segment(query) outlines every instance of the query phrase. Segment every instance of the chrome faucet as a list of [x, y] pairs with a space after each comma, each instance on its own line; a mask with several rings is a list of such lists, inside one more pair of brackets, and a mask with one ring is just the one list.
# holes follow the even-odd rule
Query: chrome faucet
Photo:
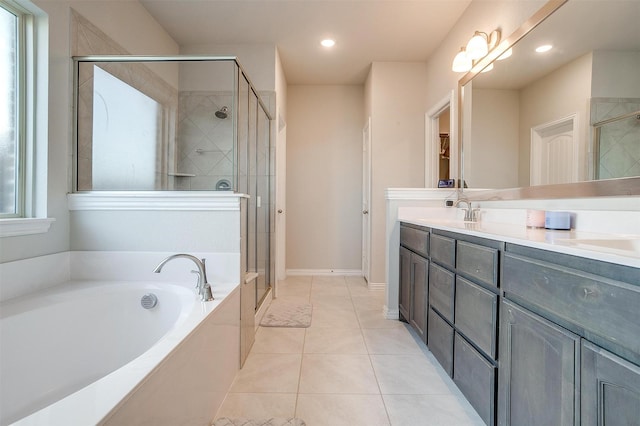
[[476, 208], [472, 208], [471, 202], [465, 198], [458, 198], [454, 203], [454, 207], [458, 207], [462, 203], [466, 203], [466, 208], [462, 208], [465, 213], [464, 217], [464, 221], [469, 222], [476, 222], [478, 209]]
[[164, 265], [171, 260], [178, 258], [185, 258], [194, 262], [199, 270], [193, 272], [198, 274], [197, 291], [199, 296], [202, 301], [209, 301], [214, 300], [210, 284], [207, 282], [206, 269], [206, 259], [201, 259], [189, 254], [174, 254], [164, 259], [154, 270], [155, 273], [160, 273]]

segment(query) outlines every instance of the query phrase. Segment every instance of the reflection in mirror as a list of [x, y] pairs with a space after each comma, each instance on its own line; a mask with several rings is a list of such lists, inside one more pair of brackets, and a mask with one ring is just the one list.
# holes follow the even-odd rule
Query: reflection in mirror
[[[568, 1], [513, 46], [511, 58], [493, 62], [494, 70], [477, 74], [463, 87], [462, 124], [462, 177], [468, 186], [474, 188], [512, 188], [578, 182], [640, 175], [640, 121], [634, 118], [640, 107], [640, 24], [640, 2], [633, 0], [620, 1]], [[534, 48], [547, 43], [553, 48], [545, 53], [536, 53]]]

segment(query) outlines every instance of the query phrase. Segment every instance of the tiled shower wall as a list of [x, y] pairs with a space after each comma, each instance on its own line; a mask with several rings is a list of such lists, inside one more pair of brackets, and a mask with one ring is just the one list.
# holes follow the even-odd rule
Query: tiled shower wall
[[[227, 180], [233, 189], [234, 144], [233, 139], [233, 92], [184, 91], [179, 93], [178, 133], [177, 144], [177, 175], [189, 175], [175, 178], [175, 189], [186, 190], [215, 190], [218, 182], [222, 180]], [[227, 118], [223, 119], [216, 117], [215, 112], [225, 106], [228, 107]]]
[[[640, 119], [632, 117], [604, 125], [601, 129], [599, 142], [597, 171], [599, 179], [640, 176]], [[640, 98], [635, 98], [592, 98], [591, 119], [592, 124], [640, 110]]]

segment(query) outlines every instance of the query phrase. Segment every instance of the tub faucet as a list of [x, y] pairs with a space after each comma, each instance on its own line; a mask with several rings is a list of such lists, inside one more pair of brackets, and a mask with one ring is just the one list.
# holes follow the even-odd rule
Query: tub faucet
[[464, 198], [458, 198], [454, 203], [454, 207], [458, 207], [460, 203], [464, 203], [466, 204], [466, 208], [462, 208], [465, 213], [464, 217], [464, 221], [469, 222], [475, 222], [476, 220], [476, 213], [477, 213], [479, 209], [475, 208], [477, 209], [472, 208], [471, 202], [468, 199]]
[[180, 253], [172, 255], [164, 259], [154, 270], [155, 273], [160, 273], [164, 265], [171, 260], [178, 258], [185, 258], [194, 262], [198, 269], [197, 273], [198, 277], [197, 290], [199, 296], [202, 301], [209, 301], [214, 300], [210, 284], [207, 282], [206, 269], [206, 259], [199, 259], [193, 255]]

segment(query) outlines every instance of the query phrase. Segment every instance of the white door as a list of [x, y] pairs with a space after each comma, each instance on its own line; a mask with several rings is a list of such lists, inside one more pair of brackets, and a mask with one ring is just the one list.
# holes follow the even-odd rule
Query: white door
[[531, 130], [531, 160], [530, 185], [541, 185], [577, 182], [577, 153], [576, 120], [574, 116], [537, 126]]
[[370, 204], [371, 168], [371, 118], [369, 117], [363, 129], [363, 170], [362, 193], [362, 272], [365, 279], [369, 282], [370, 262]]
[[[286, 144], [286, 127], [279, 123], [279, 129], [276, 141], [276, 181], [275, 230], [276, 234], [275, 239], [275, 250], [276, 260], [275, 264], [276, 274], [276, 281], [286, 279], [286, 265], [285, 261], [286, 245]], [[277, 297], [277, 285], [274, 293]]]

